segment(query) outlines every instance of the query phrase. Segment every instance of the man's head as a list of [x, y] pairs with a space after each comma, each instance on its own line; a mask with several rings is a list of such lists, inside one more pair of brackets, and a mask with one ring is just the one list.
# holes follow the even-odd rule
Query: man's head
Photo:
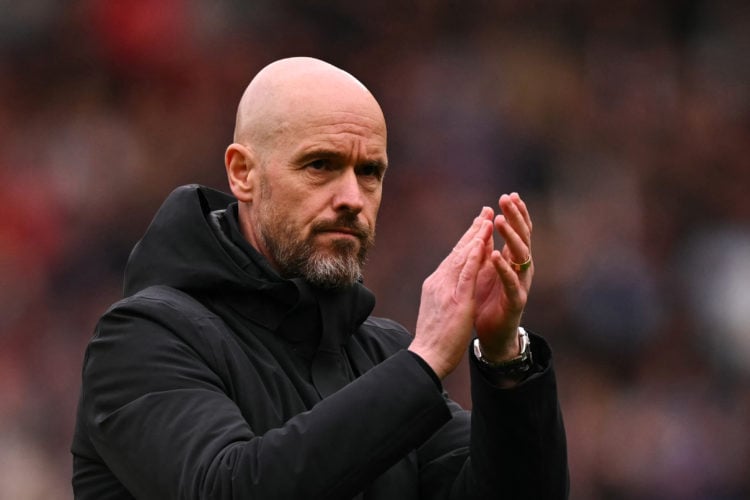
[[323, 61], [302, 57], [278, 60], [261, 70], [246, 89], [239, 104], [233, 144], [226, 150], [225, 161], [231, 190], [239, 202], [240, 225], [245, 236], [284, 277], [301, 277], [318, 286], [335, 287], [351, 284], [359, 278], [366, 254], [373, 243], [376, 219], [382, 192], [382, 182], [387, 164], [385, 122], [381, 109], [369, 91], [351, 75]]

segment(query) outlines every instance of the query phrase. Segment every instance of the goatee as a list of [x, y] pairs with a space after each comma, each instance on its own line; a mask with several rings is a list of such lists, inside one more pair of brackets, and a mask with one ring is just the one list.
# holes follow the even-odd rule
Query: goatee
[[[260, 233], [262, 241], [277, 265], [282, 276], [286, 278], [301, 277], [312, 285], [324, 288], [336, 288], [350, 286], [361, 279], [363, 267], [366, 261], [367, 254], [374, 244], [374, 231], [359, 222], [355, 212], [343, 212], [334, 220], [317, 221], [311, 228], [310, 233], [305, 239], [300, 239], [298, 229], [285, 224], [276, 224], [270, 227], [263, 223]], [[317, 240], [319, 235], [332, 231], [339, 231], [344, 229], [351, 233], [356, 239], [346, 238], [333, 239], [325, 248]], [[272, 232], [267, 230], [273, 226]]]

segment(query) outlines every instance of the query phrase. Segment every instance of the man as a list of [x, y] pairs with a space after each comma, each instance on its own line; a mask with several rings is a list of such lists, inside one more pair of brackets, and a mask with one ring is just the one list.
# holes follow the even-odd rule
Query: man
[[[361, 268], [373, 239], [387, 161], [385, 120], [375, 98], [351, 74], [312, 58], [290, 58], [267, 65], [250, 83], [239, 104], [234, 141], [226, 151], [225, 164], [233, 197], [197, 185], [173, 191], [130, 256], [125, 276], [125, 299], [112, 306], [101, 319], [86, 354], [73, 453], [75, 498], [399, 499], [464, 498], [553, 499], [567, 497], [568, 482], [565, 439], [548, 348], [540, 337], [528, 338], [519, 326], [533, 274], [530, 252], [532, 223], [518, 194], [500, 196], [501, 216], [485, 206], [439, 268], [424, 283], [414, 337], [393, 321], [369, 316], [375, 299], [361, 283]], [[476, 331], [471, 358], [473, 413], [464, 411], [444, 395], [440, 382], [463, 357]], [[492, 248], [495, 229], [506, 242], [501, 252]]]

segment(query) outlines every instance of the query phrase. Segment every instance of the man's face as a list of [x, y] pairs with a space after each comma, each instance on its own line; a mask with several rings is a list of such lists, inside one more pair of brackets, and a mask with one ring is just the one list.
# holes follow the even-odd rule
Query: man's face
[[284, 277], [300, 277], [317, 286], [336, 287], [353, 284], [360, 276], [367, 252], [373, 246], [376, 220], [382, 192], [382, 182], [387, 162], [385, 126], [381, 119], [362, 109], [362, 113], [338, 112], [306, 117], [294, 124], [285, 124], [264, 156], [259, 169], [259, 195], [253, 204], [255, 235], [263, 253], [274, 263]]

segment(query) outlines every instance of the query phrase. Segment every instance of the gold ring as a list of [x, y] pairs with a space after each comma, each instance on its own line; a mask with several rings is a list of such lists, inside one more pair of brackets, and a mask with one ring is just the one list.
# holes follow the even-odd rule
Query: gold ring
[[514, 271], [519, 272], [527, 270], [531, 265], [532, 259], [530, 253], [528, 257], [523, 263], [516, 263], [512, 261], [509, 261]]

